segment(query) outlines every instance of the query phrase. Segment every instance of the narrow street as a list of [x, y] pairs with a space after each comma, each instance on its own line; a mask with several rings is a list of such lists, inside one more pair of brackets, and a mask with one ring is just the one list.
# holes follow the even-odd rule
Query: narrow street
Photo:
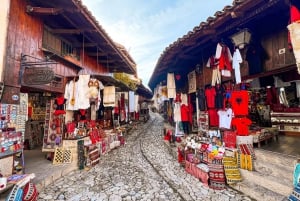
[[162, 201], [181, 200], [185, 201], [200, 200], [204, 201], [213, 200], [217, 201], [222, 200], [232, 201], [245, 200], [251, 200], [250, 198], [231, 189], [216, 191], [205, 186], [197, 179], [186, 173], [184, 169], [177, 161], [169, 146], [164, 142], [162, 137], [163, 119], [157, 113], [151, 113], [151, 117], [147, 123], [140, 123], [137, 129], [133, 129], [126, 137], [126, 142], [125, 146], [116, 149], [101, 157], [100, 163], [88, 171], [84, 170], [77, 170], [49, 185], [39, 194], [39, 200], [67, 200], [72, 201], [97, 200], [110, 201], [127, 200]]

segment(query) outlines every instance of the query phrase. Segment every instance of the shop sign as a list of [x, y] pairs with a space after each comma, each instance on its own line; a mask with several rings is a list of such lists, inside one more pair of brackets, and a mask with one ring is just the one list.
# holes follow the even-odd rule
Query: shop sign
[[25, 68], [24, 71], [22, 78], [22, 84], [27, 85], [40, 85], [47, 84], [51, 83], [54, 79], [55, 76], [53, 71], [51, 68], [47, 67], [34, 67], [30, 68]]

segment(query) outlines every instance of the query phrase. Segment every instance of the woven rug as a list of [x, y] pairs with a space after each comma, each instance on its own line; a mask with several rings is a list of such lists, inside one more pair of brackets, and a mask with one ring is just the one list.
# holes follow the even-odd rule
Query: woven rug
[[241, 181], [242, 180], [240, 172], [238, 168], [238, 164], [237, 163], [236, 158], [228, 157], [224, 157], [223, 160], [223, 162], [225, 173], [227, 184], [234, 184]]
[[210, 188], [220, 190], [225, 188], [226, 186], [225, 177], [224, 168], [223, 164], [215, 163], [209, 163], [208, 166], [209, 170], [209, 174]]
[[251, 171], [253, 171], [253, 162], [252, 157], [251, 155], [247, 155], [242, 153], [238, 153], [238, 167], [242, 168], [240, 169], [245, 169]]

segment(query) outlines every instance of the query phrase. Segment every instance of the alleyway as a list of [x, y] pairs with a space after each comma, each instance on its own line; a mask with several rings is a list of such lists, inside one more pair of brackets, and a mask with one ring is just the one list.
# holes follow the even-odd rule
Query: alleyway
[[86, 201], [90, 200], [101, 201], [137, 200], [154, 201], [169, 201], [194, 200], [209, 201], [213, 200], [217, 201], [224, 200], [228, 201], [251, 200], [250, 198], [230, 189], [220, 191], [216, 191], [204, 186], [195, 178], [185, 172], [184, 168], [179, 165], [176, 158], [171, 153], [169, 146], [164, 143], [162, 136], [163, 119], [157, 113], [151, 113], [151, 118], [147, 123], [139, 125], [138, 129], [132, 131], [127, 136], [125, 146], [112, 151], [108, 155], [102, 156], [100, 163], [88, 171], [84, 171], [77, 170], [51, 184], [42, 191], [39, 196], [39, 200], [53, 200]]

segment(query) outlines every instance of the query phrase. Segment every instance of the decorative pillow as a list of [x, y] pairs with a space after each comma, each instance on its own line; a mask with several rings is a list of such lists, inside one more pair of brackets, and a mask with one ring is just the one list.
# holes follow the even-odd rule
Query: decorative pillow
[[35, 184], [31, 182], [28, 182], [23, 189], [23, 199], [21, 200], [26, 201], [36, 201], [38, 196], [38, 194]]
[[23, 189], [21, 188], [17, 185], [15, 185], [6, 199], [6, 201], [22, 201], [22, 199]]

